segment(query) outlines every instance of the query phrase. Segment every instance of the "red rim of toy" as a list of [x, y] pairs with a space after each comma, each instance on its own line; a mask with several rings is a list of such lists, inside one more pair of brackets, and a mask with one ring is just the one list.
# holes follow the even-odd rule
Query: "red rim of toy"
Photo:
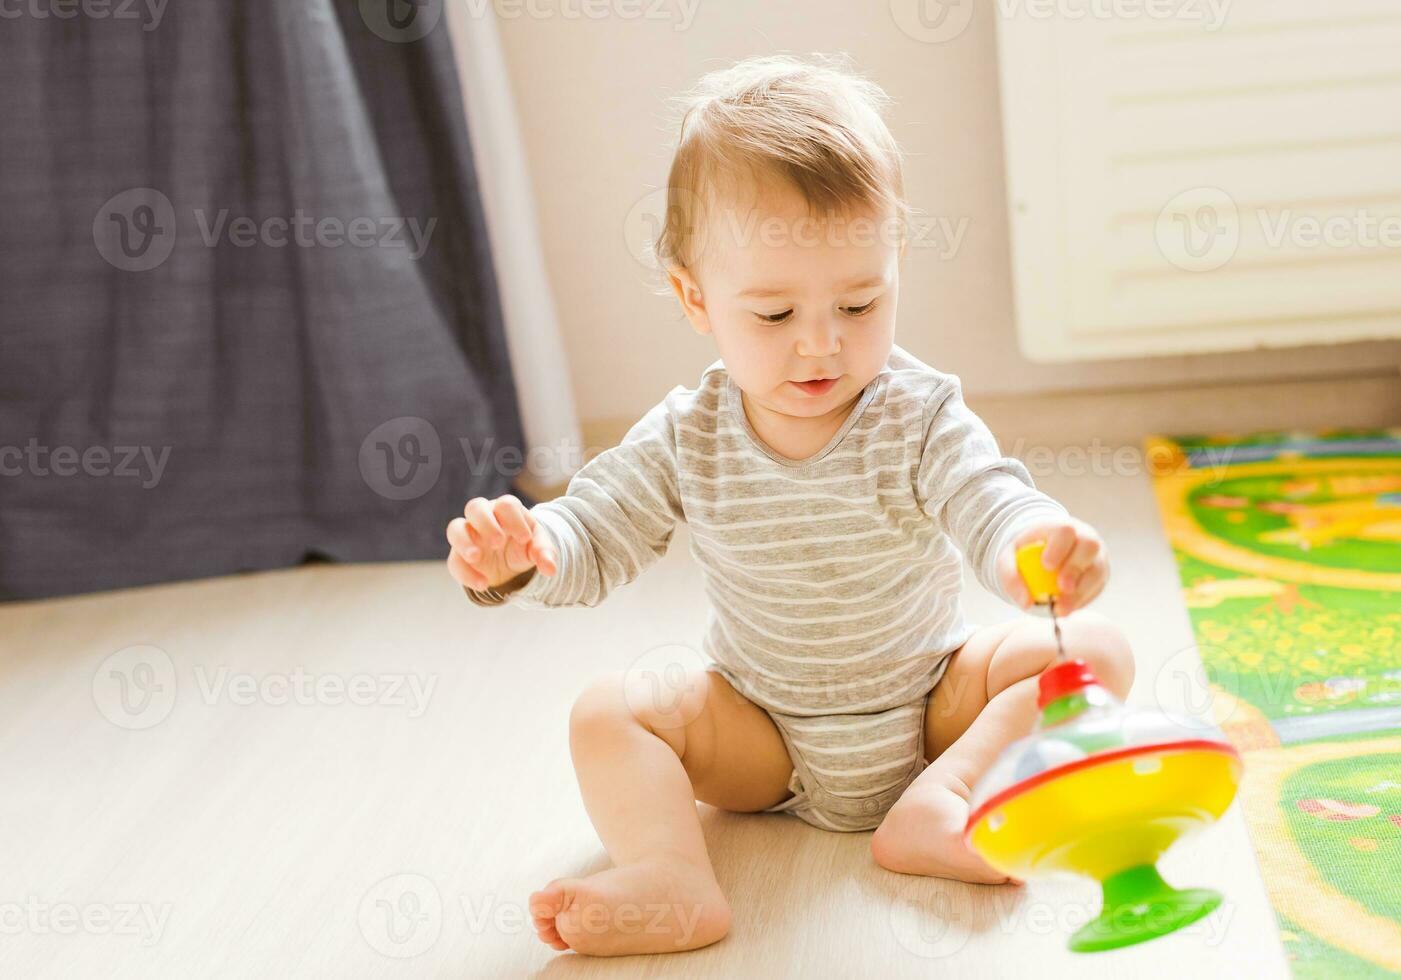
[[1081, 659], [1073, 659], [1056, 664], [1039, 675], [1037, 709], [1044, 709], [1050, 702], [1090, 686], [1101, 685], [1099, 680], [1085, 660]]
[[1208, 739], [1186, 739], [1180, 741], [1127, 747], [1107, 751], [1055, 767], [1036, 774], [1010, 786], [991, 797], [970, 814], [962, 836], [966, 844], [975, 826], [989, 810], [1006, 803], [1010, 799], [1049, 781], [1082, 769], [1136, 755], [1149, 753], [1206, 750], [1234, 756], [1239, 762], [1240, 753], [1230, 744]]

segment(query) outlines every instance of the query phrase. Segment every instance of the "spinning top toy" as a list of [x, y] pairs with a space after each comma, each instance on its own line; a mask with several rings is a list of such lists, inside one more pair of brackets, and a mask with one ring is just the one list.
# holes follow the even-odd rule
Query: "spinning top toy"
[[[1182, 724], [1159, 712], [1130, 708], [1102, 685], [1084, 660], [1067, 658], [1061, 646], [1060, 658], [1039, 676], [1038, 720], [1032, 733], [1007, 747], [973, 789], [964, 840], [994, 868], [1020, 879], [1066, 873], [1090, 876], [1100, 882], [1104, 899], [1100, 914], [1072, 935], [1070, 949], [1082, 952], [1112, 949], [1165, 935], [1209, 914], [1223, 899], [1217, 891], [1200, 888], [1176, 889], [1161, 878], [1155, 863], [1176, 841], [1218, 819], [1234, 799], [1244, 766], [1237, 751], [1213, 724]], [[1017, 565], [1035, 600], [1055, 607], [1056, 574], [1041, 567], [1041, 542], [1018, 550]]]

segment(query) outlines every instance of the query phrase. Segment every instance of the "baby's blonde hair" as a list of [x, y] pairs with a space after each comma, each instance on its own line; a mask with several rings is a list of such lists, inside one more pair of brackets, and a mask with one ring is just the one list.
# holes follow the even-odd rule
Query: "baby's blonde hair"
[[847, 57], [815, 54], [809, 62], [787, 55], [757, 56], [705, 75], [692, 90], [676, 100], [681, 110], [680, 135], [668, 178], [666, 211], [654, 249], [658, 267], [664, 274], [669, 267], [695, 268], [704, 249], [697, 239], [707, 226], [708, 210], [716, 205], [727, 189], [776, 177], [801, 193], [814, 217], [870, 212], [895, 215], [899, 240], [903, 242], [911, 212], [904, 199], [900, 149], [883, 120], [883, 110], [891, 100], [880, 86], [854, 72]]

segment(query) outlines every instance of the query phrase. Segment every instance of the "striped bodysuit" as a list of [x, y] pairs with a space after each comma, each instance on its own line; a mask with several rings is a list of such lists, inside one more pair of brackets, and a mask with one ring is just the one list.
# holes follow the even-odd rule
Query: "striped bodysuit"
[[720, 360], [708, 366], [695, 390], [678, 386], [629, 430], [621, 444], [589, 460], [573, 477], [564, 495], [531, 510], [555, 542], [560, 571], [552, 578], [537, 574], [509, 600], [528, 607], [594, 606], [665, 553], [678, 520], [690, 527], [692, 555], [702, 569], [711, 612], [701, 646], [709, 666], [773, 718], [793, 759], [792, 796], [775, 806], [827, 830], [871, 830], [924, 766], [924, 709], [952, 654], [973, 633], [960, 602], [963, 552], [983, 586], [1006, 598], [994, 575], [997, 556], [1030, 521], [1065, 517], [1065, 508], [1035, 488], [1023, 464], [1001, 454], [993, 436], [962, 400], [959, 378], [927, 366], [895, 344], [883, 370], [867, 385], [842, 427], [821, 450], [801, 461], [783, 458], [759, 439], [746, 415], [738, 389]]

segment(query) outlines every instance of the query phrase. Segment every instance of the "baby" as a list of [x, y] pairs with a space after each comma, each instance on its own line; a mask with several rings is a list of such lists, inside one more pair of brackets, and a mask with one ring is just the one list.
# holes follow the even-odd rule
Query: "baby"
[[655, 249], [669, 284], [694, 330], [714, 338], [719, 355], [692, 390], [677, 385], [612, 448], [584, 464], [561, 497], [526, 510], [516, 496], [472, 499], [447, 529], [449, 571], [475, 602], [540, 608], [597, 604], [664, 554], [678, 521], [685, 521], [710, 602], [704, 668], [661, 698], [640, 671], [604, 679], [579, 696], [570, 717], [570, 744], [583, 802], [614, 866], [589, 877], [556, 879], [530, 897], [538, 937], [556, 949], [610, 955], [696, 948], [724, 937], [732, 916], [707, 854], [695, 800], [733, 811], [783, 811], [828, 831], [870, 831], [874, 862], [892, 871], [989, 883], [1008, 882], [962, 843], [971, 787], [1002, 749], [1034, 725], [1037, 675], [1056, 658], [1049, 620], [1028, 618], [979, 628], [965, 621], [959, 596], [965, 557], [982, 585], [1025, 609], [1032, 603], [1013, 563], [1017, 545], [1044, 538], [1044, 565], [1058, 571], [1064, 643], [1122, 698], [1133, 680], [1133, 658], [1121, 631], [1083, 607], [1103, 589], [1109, 570], [1101, 536], [1035, 487], [1025, 467], [1002, 454], [985, 425], [964, 405], [958, 377], [931, 368], [894, 343], [895, 314], [908, 222], [898, 148], [882, 119], [886, 94], [836, 59], [765, 57], [707, 75], [688, 102], [669, 179], [667, 213]]

